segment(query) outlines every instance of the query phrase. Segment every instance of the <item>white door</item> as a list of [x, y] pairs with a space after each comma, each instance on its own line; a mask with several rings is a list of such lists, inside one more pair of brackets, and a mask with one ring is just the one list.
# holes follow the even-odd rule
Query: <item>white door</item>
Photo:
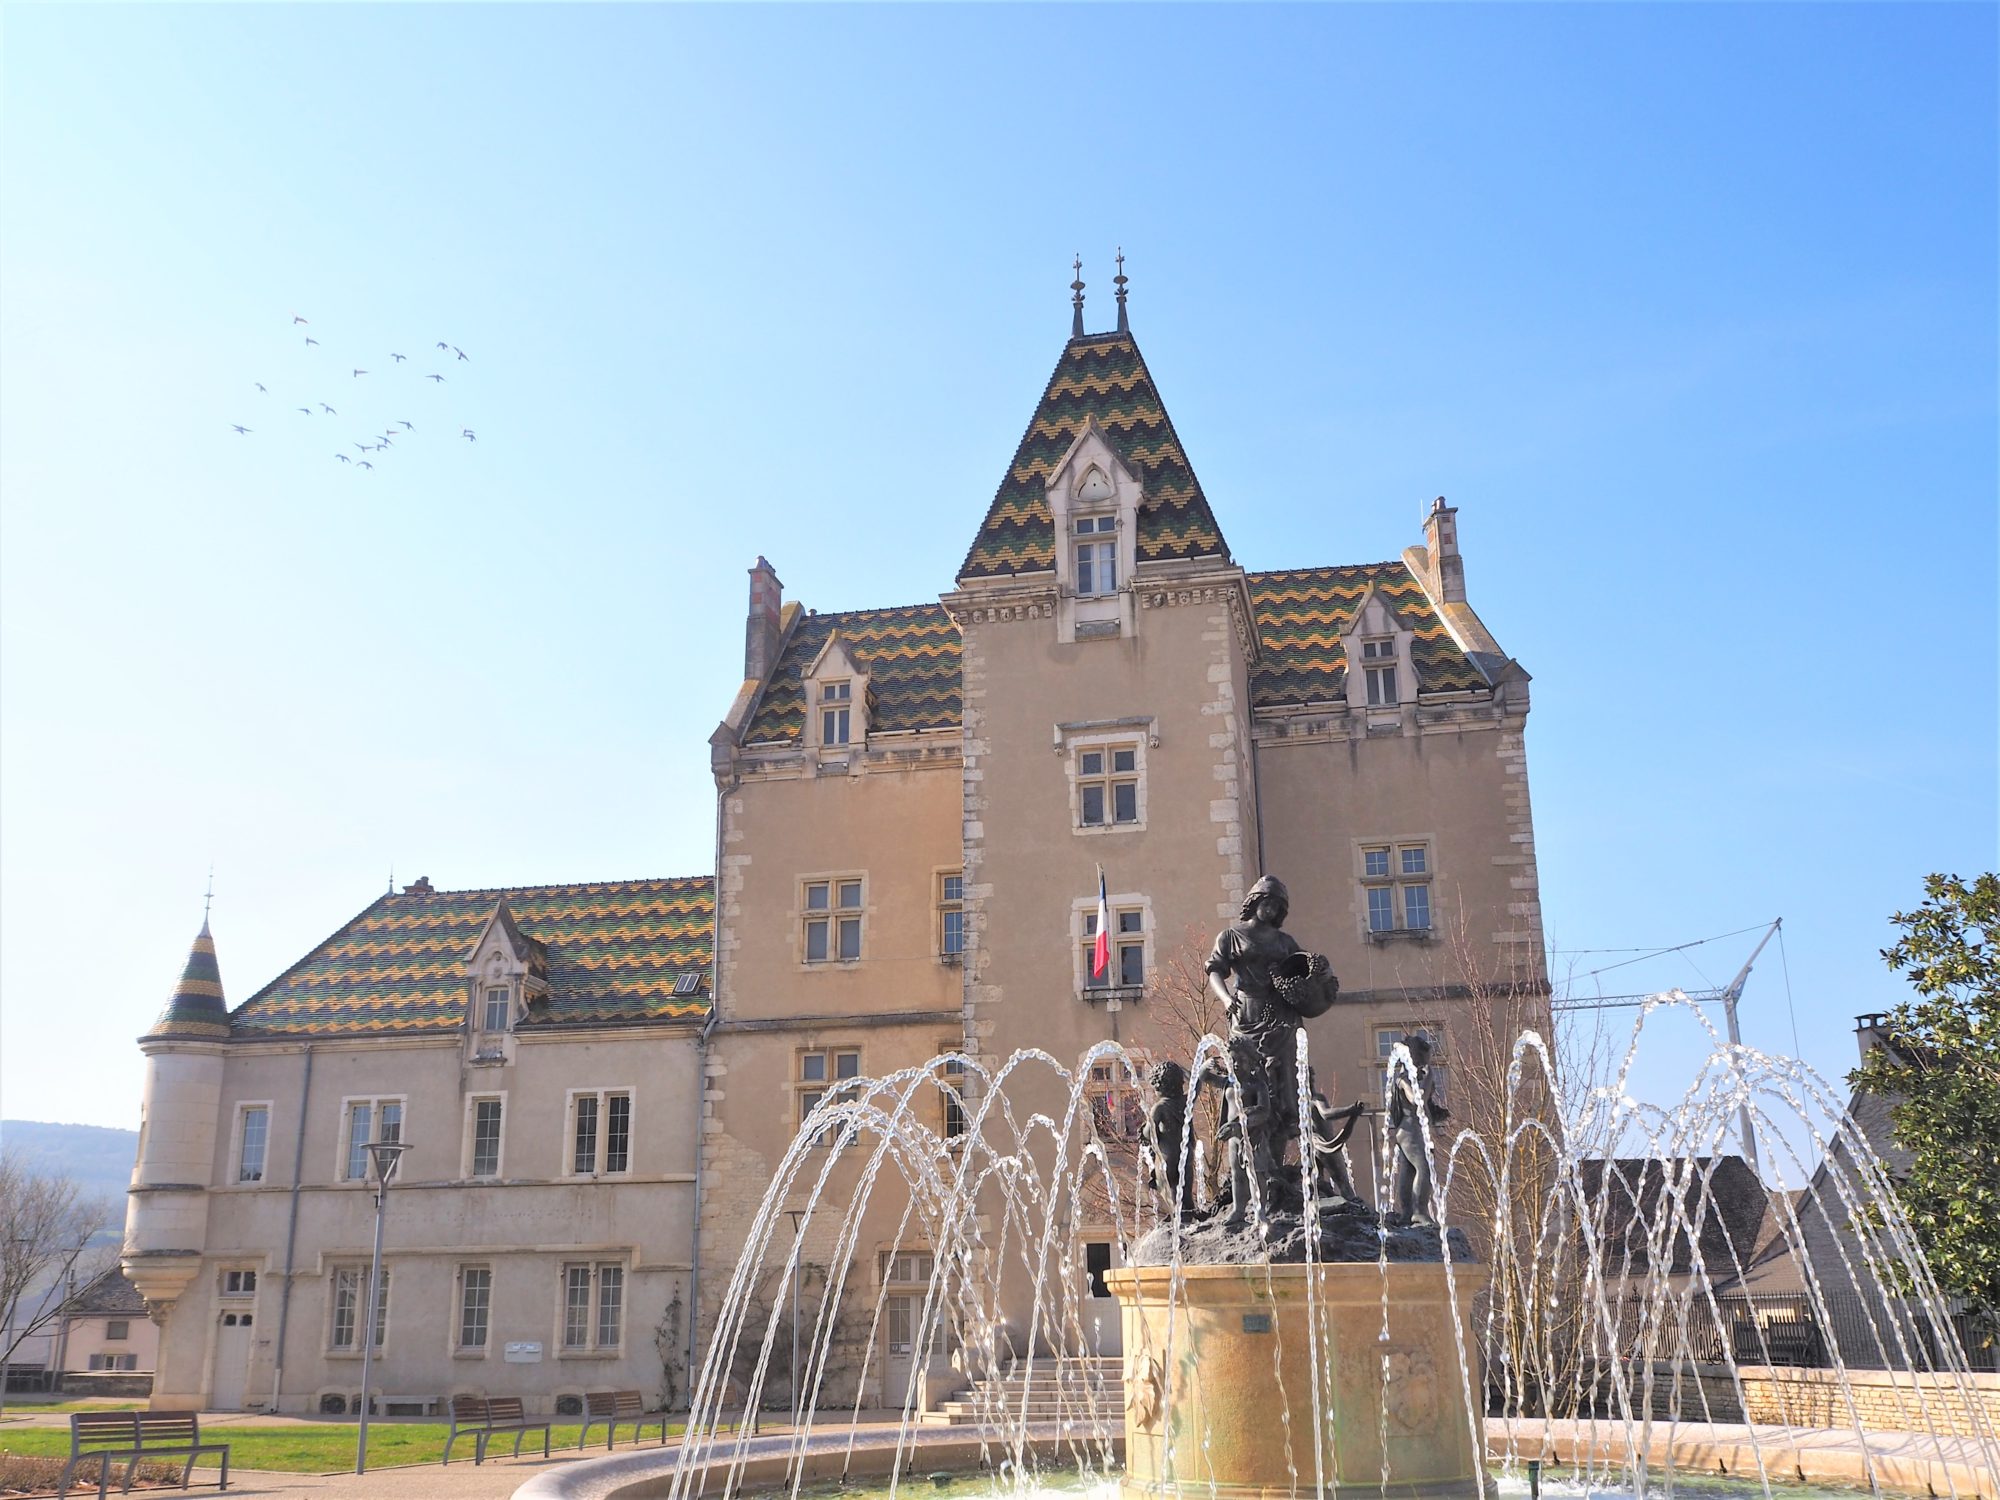
[[892, 1294], [885, 1299], [883, 1322], [884, 1353], [884, 1403], [893, 1408], [901, 1408], [909, 1394], [915, 1326], [921, 1313], [922, 1298], [914, 1295]]
[[248, 1366], [252, 1342], [252, 1313], [227, 1312], [223, 1314], [216, 1341], [211, 1406], [217, 1410], [239, 1410], [243, 1408], [247, 1387]]

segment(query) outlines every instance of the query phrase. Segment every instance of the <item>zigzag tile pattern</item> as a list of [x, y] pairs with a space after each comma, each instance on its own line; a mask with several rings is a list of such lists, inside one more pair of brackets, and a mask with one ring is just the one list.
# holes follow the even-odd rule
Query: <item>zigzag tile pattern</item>
[[713, 880], [704, 877], [384, 895], [230, 1015], [233, 1035], [395, 1033], [457, 1029], [464, 1021], [468, 992], [464, 963], [499, 902], [505, 901], [522, 933], [545, 946], [550, 995], [532, 1008], [520, 1029], [576, 1024], [699, 1018], [709, 1008], [706, 995], [674, 996], [675, 980], [683, 973], [707, 973], [711, 959], [714, 905]]
[[1421, 691], [1469, 690], [1487, 686], [1484, 678], [1458, 647], [1431, 606], [1420, 584], [1401, 561], [1375, 564], [1254, 572], [1246, 575], [1257, 619], [1262, 654], [1251, 681], [1253, 707], [1295, 706], [1344, 700], [1347, 662], [1340, 639], [1371, 583], [1376, 583], [1414, 637], [1412, 652]]
[[870, 678], [870, 728], [884, 732], [957, 726], [961, 715], [961, 639], [957, 628], [941, 605], [933, 604], [801, 616], [790, 634], [769, 684], [745, 734], [744, 743], [797, 741], [803, 733], [806, 706], [803, 679], [834, 630], [838, 630], [853, 660]]
[[1135, 547], [1140, 561], [1181, 560], [1207, 556], [1228, 557], [1228, 548], [1143, 359], [1130, 334], [1100, 334], [1069, 340], [959, 573], [960, 581], [1054, 568], [1054, 527], [1044, 484], [1089, 417], [1094, 416], [1128, 464], [1140, 475], [1145, 490]]

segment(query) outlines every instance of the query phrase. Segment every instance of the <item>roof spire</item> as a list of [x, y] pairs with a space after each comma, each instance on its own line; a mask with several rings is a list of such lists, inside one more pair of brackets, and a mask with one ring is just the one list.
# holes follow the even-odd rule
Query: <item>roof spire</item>
[[1072, 330], [1072, 338], [1080, 338], [1084, 336], [1083, 310], [1085, 284], [1081, 278], [1080, 251], [1073, 260], [1073, 270], [1076, 277], [1071, 284], [1073, 309]]
[[201, 934], [205, 936], [209, 934], [209, 921], [213, 892], [213, 880], [214, 866], [212, 861], [208, 876], [207, 887], [204, 894], [204, 915]]
[[1116, 290], [1117, 314], [1117, 331], [1121, 333], [1129, 332], [1127, 309], [1127, 283], [1129, 279], [1123, 272], [1124, 258], [1121, 245], [1117, 250], [1116, 259], [1118, 272], [1113, 279]]
[[228, 1015], [214, 945], [205, 916], [203, 928], [193, 943], [179, 982], [162, 1013], [147, 1035], [153, 1037], [220, 1038], [229, 1035]]

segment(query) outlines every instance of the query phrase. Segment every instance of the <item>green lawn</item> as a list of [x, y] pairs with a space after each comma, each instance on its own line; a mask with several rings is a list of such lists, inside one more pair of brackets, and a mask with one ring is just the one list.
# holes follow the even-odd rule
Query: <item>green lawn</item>
[[79, 1411], [114, 1411], [143, 1409], [146, 1404], [144, 1400], [86, 1399], [67, 1401], [49, 1402], [13, 1397], [8, 1400], [3, 1415], [7, 1420], [43, 1413], [67, 1413]]
[[[294, 1426], [202, 1427], [203, 1439], [230, 1443], [232, 1467], [303, 1473], [332, 1473], [352, 1470], [358, 1428], [352, 1423], [307, 1423]], [[440, 1461], [448, 1424], [370, 1421], [369, 1460], [370, 1468]], [[0, 1431], [0, 1451], [31, 1456], [66, 1456], [70, 1450], [68, 1428], [10, 1428]], [[575, 1449], [581, 1424], [556, 1424], [552, 1432], [554, 1450]], [[474, 1440], [463, 1435], [453, 1448], [452, 1463], [472, 1460]], [[488, 1454], [506, 1455], [512, 1451], [513, 1435], [493, 1438]], [[522, 1452], [540, 1452], [540, 1433], [522, 1439]], [[602, 1426], [592, 1430], [593, 1450], [602, 1452]], [[630, 1446], [629, 1428], [620, 1428], [619, 1452]], [[645, 1442], [657, 1445], [657, 1430], [649, 1426]], [[668, 1430], [677, 1435], [683, 1427], [677, 1422]]]

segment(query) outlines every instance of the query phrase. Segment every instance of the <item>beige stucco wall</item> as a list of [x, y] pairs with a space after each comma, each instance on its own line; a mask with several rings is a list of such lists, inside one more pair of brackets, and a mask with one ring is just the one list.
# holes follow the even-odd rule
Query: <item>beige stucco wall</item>
[[[374, 1227], [373, 1197], [366, 1185], [338, 1181], [346, 1099], [402, 1095], [407, 1151], [387, 1204], [384, 1259], [391, 1288], [387, 1336], [375, 1363], [374, 1388], [390, 1395], [521, 1394], [545, 1410], [562, 1391], [633, 1386], [657, 1395], [663, 1375], [655, 1330], [676, 1291], [685, 1307], [693, 1244], [695, 1042], [692, 1027], [677, 1025], [521, 1037], [511, 1065], [468, 1067], [462, 1036], [315, 1043], [297, 1202], [298, 1224], [280, 1410], [311, 1410], [324, 1391], [358, 1390], [360, 1355], [329, 1349], [331, 1275], [337, 1265], [367, 1265]], [[297, 1043], [234, 1046], [227, 1060], [208, 1184], [208, 1228], [200, 1267], [167, 1317], [154, 1404], [207, 1404], [218, 1384], [217, 1331], [224, 1313], [254, 1315], [245, 1376], [246, 1404], [268, 1405], [276, 1363], [305, 1053]], [[560, 1351], [561, 1266], [575, 1259], [624, 1266], [623, 1343], [615, 1352], [568, 1356]], [[570, 1090], [629, 1088], [633, 1095], [631, 1171], [604, 1181], [566, 1177]], [[504, 1093], [502, 1172], [496, 1180], [467, 1181], [463, 1148], [466, 1099]], [[456, 1352], [457, 1269], [466, 1263], [492, 1267], [494, 1291], [484, 1353]], [[269, 1103], [271, 1117], [266, 1172], [260, 1184], [236, 1183], [234, 1121], [243, 1102]], [[253, 1298], [223, 1297], [222, 1273], [233, 1268], [258, 1272]], [[541, 1343], [540, 1364], [508, 1363], [502, 1354], [509, 1341]]]
[[[90, 1371], [92, 1356], [102, 1354], [135, 1357], [134, 1369], [140, 1373], [154, 1370], [159, 1344], [159, 1330], [144, 1313], [131, 1313], [112, 1319], [96, 1315], [75, 1317], [69, 1321], [64, 1356], [64, 1371]], [[124, 1325], [126, 1335], [121, 1339], [108, 1338], [107, 1329], [113, 1321]]]

